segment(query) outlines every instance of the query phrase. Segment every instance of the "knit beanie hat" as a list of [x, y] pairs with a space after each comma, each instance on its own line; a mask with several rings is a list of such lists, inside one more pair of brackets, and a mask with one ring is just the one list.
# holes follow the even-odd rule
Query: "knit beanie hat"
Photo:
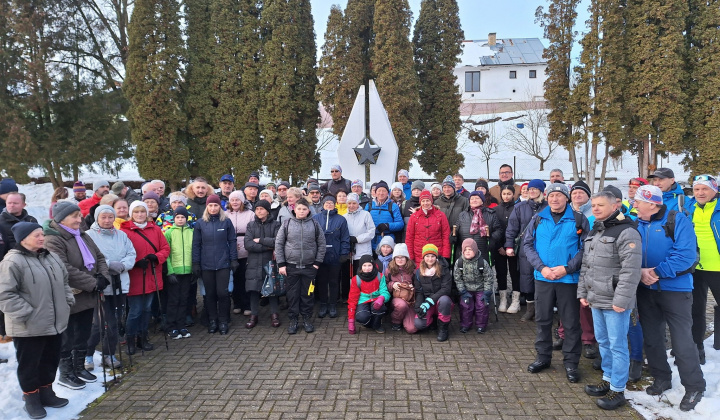
[[697, 185], [704, 185], [713, 190], [717, 195], [718, 191], [718, 186], [717, 182], [715, 178], [709, 175], [699, 175], [701, 176], [696, 176], [693, 182], [693, 187]]
[[421, 202], [424, 199], [428, 199], [432, 201], [433, 199], [431, 192], [427, 190], [423, 190], [421, 193], [419, 198]]
[[486, 191], [489, 191], [489, 185], [487, 181], [487, 180], [481, 178], [477, 180], [475, 184], [475, 189], [477, 190], [478, 187], [484, 187]]
[[366, 255], [361, 256], [360, 260], [359, 261], [359, 267], [358, 272], [362, 271], [362, 266], [366, 263], [374, 263], [373, 259], [371, 255], [366, 254]]
[[399, 182], [394, 182], [391, 186], [390, 190], [398, 189], [402, 191], [403, 189], [403, 185]]
[[73, 185], [73, 193], [80, 193], [85, 192], [87, 191], [85, 186], [83, 182], [81, 181], [76, 181]]
[[347, 195], [347, 199], [346, 202], [348, 203], [352, 201], [353, 202], [359, 203], [360, 198], [358, 194], [354, 193], [351, 193]]
[[411, 190], [420, 189], [418, 190], [423, 190], [425, 189], [425, 185], [423, 181], [419, 180], [415, 180], [417, 181], [413, 181], [411, 185]]
[[132, 215], [135, 208], [140, 207], [144, 208], [147, 214], [149, 214], [149, 211], [147, 205], [142, 201], [137, 200], [130, 204], [129, 209], [129, 217], [132, 218]]
[[312, 183], [308, 185], [308, 192], [316, 191], [320, 191], [320, 186], [316, 183]]
[[430, 243], [425, 245], [422, 248], [422, 257], [424, 258], [425, 255], [429, 254], [433, 254], [437, 256], [438, 256], [438, 249], [436, 245]]
[[409, 173], [408, 170], [404, 169], [400, 169], [397, 174], [398, 176], [402, 176], [409, 177]]
[[171, 204], [176, 201], [177, 201], [181, 202], [185, 207], [187, 204], [187, 196], [179, 192], [174, 192], [169, 195], [169, 201]]
[[116, 213], [112, 206], [106, 205], [99, 205], [96, 209], [94, 213], [94, 217], [96, 221], [97, 220], [99, 219], [100, 214], [105, 213], [112, 213], [116, 217]]
[[110, 186], [108, 181], [102, 180], [103, 181], [98, 181], [93, 183], [93, 187], [95, 191], [99, 190], [102, 187], [107, 187], [109, 188]]
[[475, 256], [478, 256], [479, 252], [479, 250], [477, 244], [474, 239], [470, 238], [466, 238], [462, 243], [462, 246], [461, 251], [465, 252], [464, 251], [465, 249], [469, 247], [473, 250]]
[[570, 199], [569, 192], [567, 185], [566, 185], [562, 183], [553, 183], [548, 186], [546, 190], [546, 194], [549, 196], [551, 193], [556, 192], [562, 193], [566, 198]]
[[246, 198], [243, 192], [238, 190], [231, 192], [228, 198], [229, 199], [238, 198], [241, 202], [245, 202]]
[[583, 191], [590, 197], [592, 194], [589, 187], [586, 183], [582, 181], [579, 181], [574, 184], [573, 185], [570, 191], [571, 193], [576, 190], [581, 190]]
[[16, 243], [22, 242], [25, 238], [38, 229], [42, 229], [42, 225], [32, 222], [18, 222], [12, 226], [11, 230], [15, 239]]
[[153, 191], [148, 191], [142, 196], [142, 200], [144, 201], [150, 199], [155, 200], [159, 207], [160, 203], [160, 199], [158, 195], [158, 194]]
[[651, 185], [643, 185], [638, 188], [636, 192], [635, 199], [637, 201], [642, 201], [658, 205], [662, 205], [663, 201], [662, 192], [659, 187]]
[[336, 197], [331, 194], [329, 194], [325, 196], [322, 201], [323, 204], [328, 201], [330, 201], [334, 204], [337, 202]]
[[360, 186], [362, 188], [364, 187], [364, 183], [359, 179], [355, 179], [357, 180], [352, 181], [351, 186], [351, 188], [356, 186]]
[[390, 190], [387, 183], [384, 181], [382, 180], [377, 183], [376, 184], [376, 191], [380, 189], [380, 188], [384, 188], [389, 194]]
[[186, 218], [188, 218], [189, 214], [188, 210], [184, 207], [182, 206], [178, 206], [174, 211], [174, 217], [178, 215], [182, 215]]
[[213, 194], [209, 196], [206, 201], [206, 205], [212, 204], [212, 203], [216, 204], [221, 205], [221, 201], [219, 196], [217, 194]]
[[455, 188], [455, 184], [453, 179], [452, 176], [449, 175], [445, 177], [442, 183], [442, 187], [443, 186], [447, 185], [452, 187]]
[[483, 201], [484, 203], [485, 198], [485, 194], [481, 191], [474, 191], [470, 193], [469, 197], [479, 196], [482, 202]]
[[260, 200], [256, 203], [255, 204], [255, 209], [257, 209], [259, 207], [263, 208], [268, 212], [272, 211], [271, 210], [271, 206], [270, 203], [266, 200]]
[[528, 184], [528, 189], [533, 188], [539, 189], [540, 191], [544, 191], [546, 188], [546, 183], [543, 181], [539, 179], [532, 179]]
[[436, 188], [441, 190], [442, 188], [441, 184], [437, 183], [433, 183], [432, 185], [431, 183], [430, 191], [431, 191]]
[[410, 259], [410, 258], [407, 246], [405, 243], [400, 243], [395, 245], [393, 252], [393, 258], [402, 257], [406, 257], [404, 258]]
[[273, 190], [265, 189], [258, 194], [258, 197], [262, 197], [263, 194], [265, 194], [269, 195], [270, 199], [274, 198], [274, 195], [272, 191]]
[[285, 181], [281, 181], [278, 183], [278, 187], [280, 186], [284, 186], [289, 189], [291, 186], [289, 182]]
[[381, 255], [381, 254], [380, 250], [383, 245], [387, 245], [394, 249], [395, 245], [396, 245], [393, 237], [388, 235], [389, 236], [384, 236], [377, 246], [376, 250], [376, 254]]
[[59, 223], [68, 216], [73, 213], [80, 210], [79, 206], [69, 201], [57, 201], [53, 206], [53, 220], [58, 223]]

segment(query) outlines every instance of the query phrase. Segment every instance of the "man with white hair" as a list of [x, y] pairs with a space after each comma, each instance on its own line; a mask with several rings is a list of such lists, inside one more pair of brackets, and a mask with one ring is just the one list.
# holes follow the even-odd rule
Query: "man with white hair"
[[165, 191], [166, 187], [165, 182], [161, 180], [156, 179], [151, 181], [152, 187], [154, 191], [158, 195], [160, 199], [159, 204], [159, 211], [165, 211], [169, 209], [169, 202], [168, 197], [165, 196]]

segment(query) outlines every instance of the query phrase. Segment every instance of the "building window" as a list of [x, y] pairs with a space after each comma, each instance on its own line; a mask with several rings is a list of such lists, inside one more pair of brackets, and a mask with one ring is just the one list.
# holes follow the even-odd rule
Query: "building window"
[[480, 71], [473, 71], [471, 72], [465, 72], [465, 92], [480, 92]]
[[517, 72], [515, 71], [510, 71], [509, 74], [509, 78], [512, 79], [516, 79], [517, 77]]
[[536, 70], [529, 70], [529, 78], [534, 78], [538, 77], [536, 75]]

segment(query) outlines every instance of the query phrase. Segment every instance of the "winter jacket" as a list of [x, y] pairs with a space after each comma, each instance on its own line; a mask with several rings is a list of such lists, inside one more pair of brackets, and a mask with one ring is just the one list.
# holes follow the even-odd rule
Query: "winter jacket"
[[[372, 241], [372, 249], [376, 248], [383, 236], [390, 236], [395, 239], [395, 233], [402, 231], [405, 225], [399, 208], [389, 197], [386, 201], [381, 204], [374, 200], [367, 204], [365, 210], [369, 212], [376, 227], [375, 236]], [[384, 223], [388, 223], [389, 229], [382, 233], [377, 230], [377, 227]]]
[[321, 213], [323, 209], [323, 204], [322, 200], [317, 203], [312, 203], [314, 202], [310, 201], [311, 215], [315, 215]]
[[463, 187], [459, 188], [461, 189], [456, 189], [456, 194], [457, 194], [467, 199], [469, 199], [470, 195], [470, 191], [469, 191]]
[[241, 212], [228, 211], [226, 214], [228, 219], [230, 219], [234, 227], [237, 239], [237, 259], [248, 258], [248, 253], [245, 248], [244, 242], [244, 238], [247, 229], [247, 225], [255, 219], [254, 211], [246, 210]]
[[189, 212], [194, 214], [199, 218], [203, 217], [206, 206], [207, 196], [203, 197], [187, 198], [187, 207]]
[[691, 221], [683, 214], [679, 212], [675, 213], [674, 240], [666, 235], [664, 227], [667, 223], [669, 209], [664, 204], [658, 213], [654, 214], [649, 220], [638, 219], [638, 230], [642, 239], [642, 268], [653, 268], [660, 280], [649, 287], [641, 283], [640, 286], [655, 290], [689, 292], [693, 290], [693, 279], [691, 271], [697, 259], [697, 242]]
[[411, 197], [404, 201], [401, 207], [401, 213], [406, 224], [406, 226], [410, 217], [414, 212], [416, 210], [420, 207], [419, 197], [412, 197]]
[[359, 196], [359, 204], [362, 209], [365, 209], [368, 204], [372, 201], [372, 199], [369, 195], [364, 192], [362, 192]]
[[[630, 219], [628, 220], [634, 221], [637, 219], [637, 215], [632, 213], [628, 207], [623, 204], [622, 203], [620, 209], [624, 217]], [[595, 216], [591, 214], [590, 216], [587, 216], [589, 224], [591, 227], [595, 225], [594, 224], [596, 220]]]
[[[492, 292], [494, 284], [496, 280], [495, 272], [486, 260], [480, 258], [480, 254], [469, 260], [463, 256], [456, 261], [455, 260], [454, 279], [458, 292], [462, 294], [467, 291], [470, 292], [481, 292], [485, 291]], [[482, 269], [478, 266], [482, 263]]]
[[[348, 300], [348, 319], [355, 319], [356, 310], [358, 305], [369, 302], [373, 302], [381, 296], [384, 297], [385, 302], [390, 302], [391, 296], [388, 290], [386, 280], [384, 275], [378, 273], [375, 278], [369, 281], [365, 281], [356, 275], [350, 281], [350, 288]], [[360, 286], [358, 288], [358, 282]]]
[[[137, 192], [133, 189], [128, 187], [124, 197], [128, 204], [128, 206], [131, 204], [135, 201], [142, 201], [142, 196]], [[161, 197], [161, 202], [159, 208], [160, 209], [162, 209], [162, 200], [163, 198], [168, 199], [164, 197]]]
[[45, 237], [45, 246], [48, 250], [57, 255], [64, 264], [68, 274], [68, 283], [75, 295], [75, 304], [71, 309], [71, 315], [85, 310], [95, 308], [97, 300], [96, 286], [97, 282], [95, 277], [98, 273], [110, 279], [105, 257], [92, 239], [86, 232], [81, 232], [81, 238], [87, 246], [95, 261], [92, 270], [88, 270], [84, 265], [81, 253], [75, 237], [57, 224], [54, 220], [48, 220], [43, 226]]
[[[168, 228], [174, 225], [174, 210], [170, 210], [160, 214], [156, 219], [156, 223], [164, 233]], [[188, 211], [188, 216], [186, 219], [186, 227], [193, 228], [197, 220], [197, 217], [194, 213], [190, 212], [190, 204], [185, 207]]]
[[90, 197], [78, 203], [78, 207], [80, 208], [83, 218], [88, 216], [92, 207], [98, 205], [102, 198], [97, 195], [98, 194], [93, 193]]
[[[704, 248], [716, 247], [719, 253], [720, 251], [720, 207], [720, 203], [715, 199], [716, 203], [713, 213], [710, 218], [710, 225], [714, 238], [714, 242], [707, 240], [704, 241], [698, 238], [698, 246], [700, 249], [702, 254]], [[688, 200], [685, 207], [689, 214], [689, 219], [694, 222], [694, 216], [698, 206], [696, 199], [693, 197]], [[702, 257], [698, 269], [702, 271]]]
[[324, 183], [320, 187], [321, 193], [323, 196], [327, 194], [331, 194], [336, 197], [338, 191], [343, 190], [347, 193], [351, 193], [351, 181], [342, 177], [336, 181], [331, 179]]
[[315, 220], [320, 226], [324, 233], [326, 246], [326, 250], [323, 263], [327, 265], [339, 265], [341, 257], [350, 255], [350, 245], [349, 238], [350, 236], [347, 221], [343, 216], [339, 215], [337, 210], [330, 211], [324, 210], [320, 214], [313, 216]]
[[412, 182], [408, 180], [408, 182], [400, 185], [404, 186], [403, 187], [403, 191], [406, 198], [407, 198], [411, 197], [412, 189]]
[[521, 185], [514, 182], [516, 181], [512, 178], [505, 182], [500, 181], [498, 184], [489, 189], [488, 193], [494, 198], [496, 199], [498, 203], [502, 203], [501, 192], [501, 187], [504, 185], [514, 185], [514, 200], [516, 200], [520, 197], [521, 189]]
[[19, 246], [9, 252], [0, 264], [0, 310], [4, 313], [6, 334], [12, 337], [29, 337], [58, 335], [64, 332], [67, 326], [71, 308], [75, 303], [73, 293], [68, 283], [68, 274], [64, 264], [58, 256], [44, 249], [34, 253]]
[[[244, 246], [248, 253], [246, 268], [246, 280], [245, 287], [247, 291], [252, 291], [259, 292], [262, 286], [265, 276], [263, 269], [266, 264], [273, 259], [273, 255], [275, 247], [275, 239], [281, 224], [269, 216], [264, 222], [255, 216], [255, 219], [247, 225], [247, 229], [244, 239]], [[253, 240], [259, 238], [259, 243]]]
[[353, 236], [357, 239], [353, 255], [353, 260], [359, 260], [364, 255], [372, 255], [371, 242], [375, 235], [375, 225], [370, 214], [366, 211], [360, 208], [354, 212], [349, 212], [344, 216], [347, 222], [350, 237]]
[[535, 280], [550, 282], [541, 273], [542, 269], [546, 267], [565, 266], [567, 271], [565, 276], [552, 282], [577, 284], [583, 256], [583, 242], [590, 230], [587, 219], [582, 215], [582, 232], [578, 235], [576, 226], [575, 211], [568, 205], [559, 221], [555, 223], [549, 205], [537, 214], [538, 224], [531, 220], [532, 225], [527, 231], [523, 244], [524, 250], [528, 261], [533, 267]]
[[636, 219], [637, 217], [637, 208], [632, 206], [635, 204], [635, 200], [631, 200], [629, 199], [627, 200], [623, 200], [622, 202], [623, 206], [624, 206], [629, 209], [629, 213], [635, 217]]
[[[132, 243], [136, 253], [135, 263], [143, 259], [150, 254], [154, 254], [158, 259], [158, 263], [155, 269], [155, 278], [150, 265], [145, 269], [139, 267], [135, 267], [130, 270], [130, 284], [128, 296], [135, 296], [152, 293], [156, 291], [156, 278], [157, 280], [157, 288], [162, 291], [163, 287], [162, 264], [168, 259], [170, 252], [170, 247], [161, 230], [156, 224], [149, 223], [143, 228], [138, 227], [133, 221], [127, 221], [122, 224], [121, 229], [128, 237]], [[148, 242], [150, 239], [154, 247]], [[149, 240], [146, 240], [141, 234], [145, 236]]]
[[500, 223], [502, 231], [501, 240], [493, 251], [497, 250], [499, 248], [504, 248], [505, 242], [505, 235], [508, 224], [509, 219], [517, 202], [513, 202], [515, 201], [507, 203], [500, 203], [497, 207], [493, 208]]
[[[674, 183], [670, 190], [670, 191], [663, 192], [663, 204], [667, 206], [667, 211], [675, 210], [679, 209], [678, 201], [678, 197], [682, 195], [685, 200], [684, 192], [682, 188], [678, 183]], [[686, 212], [687, 210], [687, 203], [683, 206]]]
[[431, 244], [437, 246], [439, 255], [445, 258], [450, 258], [451, 249], [449, 240], [450, 236], [450, 228], [445, 214], [436, 207], [438, 206], [433, 206], [426, 212], [422, 209], [415, 211], [408, 222], [406, 238], [406, 242], [411, 259], [418, 265], [422, 259], [422, 249], [424, 245]]
[[170, 248], [170, 253], [167, 259], [167, 275], [183, 275], [192, 273], [192, 257], [194, 229], [186, 225], [181, 227], [172, 225], [163, 233], [166, 239]]
[[209, 222], [203, 219], [199, 219], [194, 229], [193, 236], [193, 248], [192, 257], [193, 265], [200, 265], [202, 270], [213, 271], [229, 268], [230, 262], [238, 259], [235, 228], [229, 219], [221, 220], [219, 215], [211, 215]]
[[0, 261], [2, 260], [5, 254], [15, 247], [16, 243], [14, 236], [11, 230], [12, 227], [20, 221], [37, 223], [37, 221], [34, 217], [29, 215], [24, 208], [19, 216], [15, 216], [5, 210], [0, 213], [0, 242], [4, 242], [5, 246], [0, 245]]
[[519, 238], [518, 249], [516, 257], [518, 257], [518, 266], [520, 274], [520, 291], [524, 293], [534, 293], [534, 269], [527, 259], [522, 244], [525, 230], [535, 214], [547, 206], [547, 202], [543, 200], [539, 203], [533, 200], [528, 200], [516, 204], [512, 213], [508, 221], [508, 225], [505, 234], [505, 248], [513, 248], [516, 238]]
[[303, 219], [292, 218], [283, 222], [277, 234], [275, 242], [275, 253], [278, 267], [283, 267], [289, 264], [305, 266], [316, 265], [318, 266], [323, 263], [326, 251], [325, 236], [316, 220], [309, 216]]
[[469, 207], [468, 199], [456, 193], [454, 193], [452, 197], [448, 198], [443, 194], [433, 202], [446, 216], [451, 229], [456, 225], [461, 213], [467, 211]]
[[631, 220], [619, 212], [604, 221], [595, 223], [593, 230], [589, 233], [584, 242], [584, 252], [578, 285], [577, 298], [586, 298], [592, 308], [601, 309], [612, 309], [613, 305], [630, 311], [634, 306], [637, 287], [641, 277], [641, 266], [642, 260], [641, 239]]
[[[284, 202], [280, 207], [278, 212], [277, 219], [280, 223], [282, 223], [295, 217], [294, 212], [289, 209], [287, 202]], [[311, 217], [317, 214], [315, 209], [313, 205], [308, 208], [310, 208], [310, 213], [308, 217]], [[322, 211], [322, 205], [320, 205], [320, 211]]]
[[396, 274], [390, 276], [389, 271], [385, 273], [386, 277], [387, 285], [388, 292], [392, 294], [394, 284], [398, 282], [407, 284], [414, 285], [414, 270], [412, 271], [401, 270]]
[[473, 215], [473, 211], [469, 209], [461, 214], [457, 222], [457, 238], [455, 242], [456, 246], [460, 246], [465, 239], [472, 238], [478, 246], [480, 255], [487, 261], [490, 262], [490, 253], [501, 247], [504, 241], [504, 231], [495, 210], [484, 207], [481, 208], [482, 216], [488, 227], [488, 232], [489, 236], [485, 237], [481, 236], [480, 233], [470, 234]]
[[[337, 210], [338, 215], [343, 216], [348, 212], [347, 204], [336, 203], [335, 209]], [[319, 212], [316, 212], [316, 214], [319, 214]]]
[[[577, 211], [583, 214], [589, 220], [591, 219], [589, 219], [592, 215], [592, 201], [588, 199], [588, 202], [582, 205], [577, 209], [574, 209]], [[592, 226], [592, 223], [589, 224]]]
[[420, 266], [417, 268], [414, 275], [415, 299], [415, 308], [416, 312], [420, 309], [420, 305], [424, 302], [427, 297], [431, 298], [436, 305], [442, 296], [450, 296], [452, 285], [452, 274], [449, 265], [443, 260], [439, 258], [438, 265], [440, 266], [441, 276], [435, 275], [431, 277], [422, 275]]
[[[127, 293], [129, 289], [130, 279], [129, 272], [134, 266], [136, 259], [136, 253], [132, 243], [124, 232], [114, 228], [110, 229], [103, 229], [95, 222], [86, 233], [90, 236], [104, 256], [107, 264], [111, 262], [119, 262], [123, 264], [124, 268], [123, 272], [119, 275], [121, 283], [121, 287], [122, 293]], [[112, 283], [102, 292], [107, 296], [113, 296]]]

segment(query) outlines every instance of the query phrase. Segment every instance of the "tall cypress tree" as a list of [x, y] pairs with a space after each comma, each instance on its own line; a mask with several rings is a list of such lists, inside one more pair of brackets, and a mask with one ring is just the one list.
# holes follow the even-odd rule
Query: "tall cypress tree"
[[263, 95], [258, 117], [260, 132], [264, 139], [265, 162], [268, 169], [274, 176], [285, 178], [303, 179], [319, 168], [319, 156], [316, 150], [316, 136], [315, 131], [319, 118], [318, 106], [313, 95], [317, 84], [316, 63], [316, 49], [311, 8], [309, 0], [269, 0], [264, 3], [262, 22], [265, 38], [262, 50], [262, 66], [259, 79]]
[[317, 100], [321, 102], [325, 109], [331, 116], [333, 120], [333, 132], [341, 136], [353, 105], [347, 98], [349, 91], [347, 70], [345, 61], [347, 57], [347, 43], [344, 16], [339, 6], [333, 4], [331, 8], [324, 37], [325, 41], [321, 49], [321, 57], [319, 61], [318, 74], [319, 82], [317, 86], [316, 95]]
[[186, 124], [186, 116], [183, 111], [179, 83], [183, 76], [181, 61], [184, 53], [180, 27], [180, 6], [176, 0], [136, 0], [129, 27], [129, 49], [127, 67], [127, 75], [124, 86], [130, 105], [128, 115], [131, 125], [131, 137], [137, 148], [136, 153], [139, 172], [145, 178], [156, 178], [170, 181], [171, 185], [175, 186], [188, 175], [187, 164], [189, 157], [187, 146], [184, 141], [184, 128]]
[[407, 168], [415, 152], [418, 116], [420, 108], [418, 88], [418, 78], [414, 68], [413, 47], [409, 37], [412, 14], [407, 0], [377, 0], [375, 5], [374, 26], [375, 40], [372, 50], [373, 69], [377, 76], [377, 88], [387, 112], [399, 149], [397, 166]]
[[453, 71], [459, 60], [464, 34], [460, 26], [459, 12], [456, 0], [423, 0], [420, 14], [415, 26], [413, 39], [416, 71], [419, 79], [419, 94], [421, 106], [418, 125], [417, 149], [421, 151], [417, 159], [425, 173], [435, 173], [437, 178], [442, 178], [446, 175], [456, 173], [464, 164], [464, 156], [457, 152], [457, 135], [461, 127], [459, 108], [461, 103], [461, 96], [457, 88]]

